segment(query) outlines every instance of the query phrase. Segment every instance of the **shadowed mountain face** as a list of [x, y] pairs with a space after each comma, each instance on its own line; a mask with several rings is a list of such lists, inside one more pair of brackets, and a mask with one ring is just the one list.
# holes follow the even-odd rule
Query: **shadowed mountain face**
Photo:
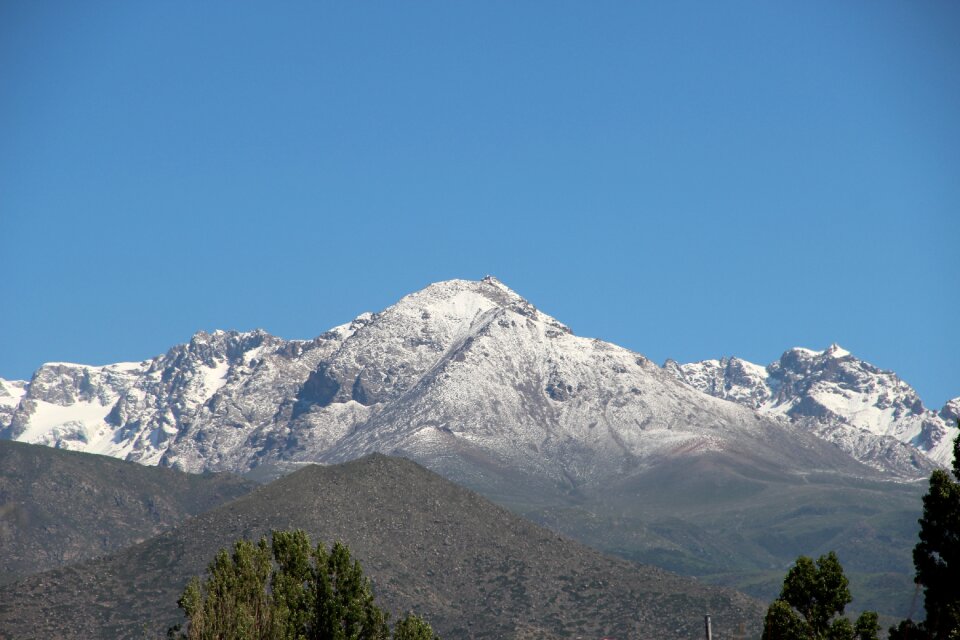
[[102, 456], [62, 451], [40, 446], [0, 440], [0, 584], [10, 582], [22, 576], [116, 551], [151, 537], [197, 514], [249, 492], [256, 485], [229, 474], [192, 475], [167, 469], [147, 467]]
[[610, 558], [522, 519], [410, 462], [374, 455], [342, 466], [305, 468], [133, 548], [107, 558], [31, 577], [0, 590], [0, 628], [7, 637], [139, 637], [144, 630], [155, 635], [180, 618], [175, 601], [190, 575], [200, 574], [215, 552], [240, 537], [255, 538], [277, 528], [304, 528], [316, 540], [344, 540], [372, 579], [378, 601], [396, 614], [413, 609], [423, 614], [444, 638], [535, 638], [612, 637], [687, 638], [698, 635], [704, 612], [712, 613], [717, 631], [730, 633], [743, 624], [747, 632], [758, 632], [763, 606], [736, 592], [709, 586], [656, 569]]

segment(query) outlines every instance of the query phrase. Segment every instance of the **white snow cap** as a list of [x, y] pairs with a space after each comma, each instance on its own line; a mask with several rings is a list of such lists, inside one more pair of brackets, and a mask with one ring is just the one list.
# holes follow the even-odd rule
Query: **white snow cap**
[[832, 343], [827, 349], [820, 351], [813, 350], [805, 347], [794, 347], [791, 351], [802, 354], [809, 357], [813, 357], [824, 356], [836, 358], [843, 358], [852, 354], [836, 343]]

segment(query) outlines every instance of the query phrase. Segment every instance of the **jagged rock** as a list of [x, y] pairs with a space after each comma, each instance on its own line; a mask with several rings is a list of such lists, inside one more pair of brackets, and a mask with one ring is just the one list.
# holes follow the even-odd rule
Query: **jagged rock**
[[[685, 365], [669, 362], [661, 370], [640, 355], [602, 341], [580, 338], [490, 275], [479, 282], [456, 280], [433, 284], [377, 314], [366, 313], [309, 341], [286, 341], [261, 331], [197, 333], [189, 341], [150, 361], [94, 367], [60, 363], [44, 364], [28, 383], [2, 382], [0, 395], [2, 437], [192, 470], [246, 471], [261, 464], [289, 461], [341, 460], [375, 451], [404, 451], [419, 460], [468, 449], [559, 483], [592, 484], [644, 462], [677, 453], [751, 446], [766, 430], [785, 428], [761, 416], [779, 414], [796, 422], [813, 419], [820, 426], [802, 431], [842, 446], [857, 458], [900, 478], [926, 474], [922, 458], [882, 439], [894, 436], [942, 462], [947, 452], [943, 417], [925, 409], [910, 387], [835, 346], [821, 353], [795, 348], [767, 368], [734, 358]], [[744, 411], [695, 393], [690, 387], [760, 412]]]
[[[888, 468], [894, 464], [910, 464], [911, 451], [883, 444], [882, 438], [892, 438], [912, 446], [939, 464], [948, 466], [952, 457], [952, 442], [956, 435], [955, 423], [949, 418], [960, 409], [960, 399], [948, 404], [939, 414], [924, 407], [916, 392], [892, 372], [882, 370], [858, 358], [834, 343], [824, 351], [796, 348], [786, 351], [778, 361], [764, 367], [734, 358], [683, 364], [668, 361], [663, 368], [683, 382], [710, 395], [748, 406], [766, 414], [783, 415], [797, 422], [816, 423], [815, 431], [825, 438], [836, 443], [858, 458], [878, 468]], [[884, 450], [889, 451], [891, 458], [877, 453]]]

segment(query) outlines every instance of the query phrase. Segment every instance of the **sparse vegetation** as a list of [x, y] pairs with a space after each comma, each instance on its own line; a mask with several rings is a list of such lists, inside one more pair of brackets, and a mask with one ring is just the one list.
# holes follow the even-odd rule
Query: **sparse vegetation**
[[[207, 577], [206, 569], [222, 547], [230, 554], [240, 537], [256, 542], [274, 530], [304, 529], [313, 541], [344, 541], [374, 586], [377, 605], [392, 613], [391, 624], [410, 610], [424, 616], [442, 637], [494, 640], [500, 638], [690, 638], [702, 635], [702, 612], [713, 613], [715, 637], [727, 636], [742, 624], [748, 637], [759, 637], [764, 607], [743, 595], [600, 554], [528, 522], [407, 460], [375, 455], [341, 465], [309, 466], [123, 552], [70, 568], [27, 578], [0, 590], [0, 628], [19, 638], [161, 638], [170, 626], [187, 620], [176, 604], [191, 576]], [[513, 589], [522, 584], [525, 598], [518, 600]], [[511, 575], [506, 585], [498, 580], [505, 570]]]
[[228, 474], [193, 475], [159, 467], [150, 467], [109, 457], [57, 449], [47, 446], [0, 440], [0, 584], [9, 583], [26, 576], [121, 550], [179, 524], [187, 518], [249, 493], [257, 485]]

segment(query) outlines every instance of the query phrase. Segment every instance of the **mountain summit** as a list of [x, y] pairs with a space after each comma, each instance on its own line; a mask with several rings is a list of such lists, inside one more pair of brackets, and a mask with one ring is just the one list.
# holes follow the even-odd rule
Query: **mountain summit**
[[[853, 408], [824, 402], [823, 382], [850, 380], [868, 374], [885, 389], [902, 389], [900, 381], [879, 376], [836, 346], [822, 352], [793, 349], [767, 370], [736, 359], [667, 367], [666, 373], [638, 354], [608, 343], [577, 337], [563, 324], [542, 312], [491, 275], [480, 281], [453, 280], [430, 285], [377, 314], [366, 313], [311, 340], [284, 341], [262, 331], [198, 333], [188, 342], [151, 361], [95, 367], [54, 362], [40, 368], [29, 383], [3, 383], [2, 437], [116, 456], [148, 464], [160, 463], [188, 470], [225, 469], [243, 472], [261, 464], [349, 459], [373, 451], [402, 451], [421, 459], [452, 450], [490, 458], [572, 485], [599, 480], [655, 456], [725, 447], [742, 436], [755, 441], [743, 445], [762, 447], [763, 422], [756, 414], [685, 391], [690, 387], [761, 410], [794, 416]], [[914, 394], [899, 394], [886, 412], [873, 415], [873, 435], [893, 435], [935, 455], [944, 433], [933, 433], [929, 415], [894, 429], [879, 425], [882, 418], [896, 419], [920, 405]], [[924, 465], [908, 461], [907, 451], [886, 445], [886, 453], [867, 462], [898, 473], [926, 473]]]
[[[258, 466], [345, 460], [375, 451], [403, 453], [438, 468], [458, 467], [460, 473], [481, 473], [482, 465], [506, 466], [547, 481], [575, 487], [630, 472], [662, 457], [733, 448], [770, 456], [771, 440], [792, 441], [797, 449], [817, 450], [806, 438], [836, 442], [836, 433], [791, 429], [768, 415], [815, 417], [829, 411], [840, 423], [861, 426], [857, 421], [873, 420], [847, 452], [873, 468], [905, 478], [926, 475], [929, 465], [918, 449], [940, 461], [945, 433], [931, 412], [924, 412], [915, 393], [894, 377], [855, 359], [837, 345], [821, 353], [795, 348], [767, 369], [737, 359], [658, 367], [641, 355], [606, 342], [579, 337], [490, 275], [480, 281], [453, 280], [432, 284], [378, 313], [366, 313], [311, 340], [282, 340], [263, 331], [197, 333], [190, 341], [148, 361], [96, 367], [64, 363], [44, 364], [29, 382], [0, 382], [0, 437], [187, 469], [246, 471]], [[857, 401], [829, 401], [859, 382], [875, 391], [874, 413], [864, 412]], [[829, 464], [836, 455], [824, 449], [815, 465]], [[745, 405], [722, 402], [697, 391]]]

